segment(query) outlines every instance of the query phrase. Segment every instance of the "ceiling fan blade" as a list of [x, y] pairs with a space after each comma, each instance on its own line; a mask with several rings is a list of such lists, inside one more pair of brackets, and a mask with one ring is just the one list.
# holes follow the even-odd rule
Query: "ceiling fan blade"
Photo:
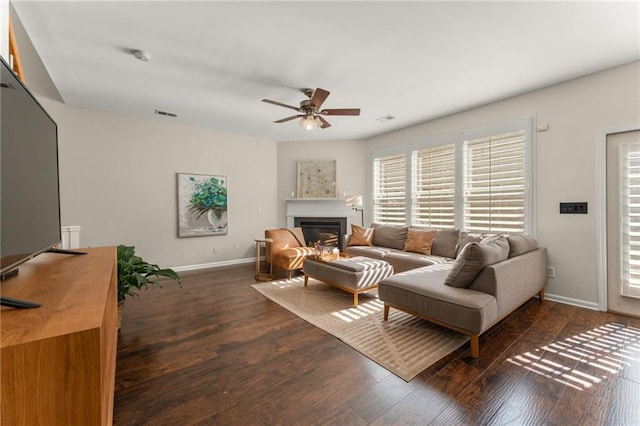
[[299, 112], [302, 112], [299, 107], [296, 107], [282, 103], [275, 101], [267, 99], [262, 99], [262, 101], [268, 103], [283, 107], [295, 110]]
[[331, 93], [321, 88], [316, 88], [310, 100], [310, 104], [314, 106], [319, 109], [329, 95]]
[[300, 117], [303, 117], [303, 115], [296, 115], [285, 118], [273, 122], [276, 123], [283, 123], [288, 121], [293, 120]]
[[321, 111], [320, 113], [326, 115], [341, 115], [356, 116], [360, 115], [360, 109], [358, 108], [353, 108], [349, 109], [326, 109]]
[[321, 116], [317, 116], [322, 123], [322, 125], [320, 126], [322, 129], [327, 128], [331, 126], [332, 125]]

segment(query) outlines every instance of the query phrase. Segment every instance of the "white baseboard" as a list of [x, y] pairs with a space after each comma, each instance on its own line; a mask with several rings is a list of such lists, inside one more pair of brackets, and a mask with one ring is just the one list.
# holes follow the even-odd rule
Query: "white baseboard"
[[216, 262], [207, 263], [203, 264], [189, 265], [174, 267], [172, 269], [177, 272], [193, 271], [203, 269], [213, 268], [218, 267], [236, 265], [254, 263], [256, 262], [256, 258], [255, 257], [251, 258], [237, 259], [232, 260]]
[[598, 303], [586, 301], [578, 299], [568, 298], [568, 297], [551, 294], [545, 292], [545, 299], [551, 301], [570, 305], [584, 308], [592, 310], [600, 311]]

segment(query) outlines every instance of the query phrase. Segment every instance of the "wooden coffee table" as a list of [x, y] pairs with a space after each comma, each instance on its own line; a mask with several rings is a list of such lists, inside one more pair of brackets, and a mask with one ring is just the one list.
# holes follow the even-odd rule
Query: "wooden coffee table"
[[353, 306], [358, 307], [358, 294], [377, 288], [379, 281], [393, 274], [393, 268], [388, 262], [361, 256], [352, 256], [341, 253], [338, 259], [334, 260], [328, 260], [314, 256], [306, 258], [303, 263], [304, 279], [304, 286], [307, 286], [309, 277], [314, 278], [324, 283], [353, 294]]

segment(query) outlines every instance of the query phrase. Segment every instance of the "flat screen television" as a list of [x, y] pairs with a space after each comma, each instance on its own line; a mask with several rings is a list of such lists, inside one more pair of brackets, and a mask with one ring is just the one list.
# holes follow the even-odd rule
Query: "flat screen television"
[[5, 278], [17, 272], [18, 266], [37, 255], [52, 248], [61, 242], [58, 159], [58, 135], [56, 123], [21, 81], [17, 77], [1, 55], [0, 116], [0, 277]]

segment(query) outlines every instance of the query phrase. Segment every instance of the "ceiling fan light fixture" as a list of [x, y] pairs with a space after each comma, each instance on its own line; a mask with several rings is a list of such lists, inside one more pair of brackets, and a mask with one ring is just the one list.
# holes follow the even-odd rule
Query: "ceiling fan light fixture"
[[317, 87], [315, 90], [305, 89], [304, 92], [310, 99], [306, 99], [300, 102], [300, 106], [298, 107], [267, 99], [262, 99], [263, 102], [290, 109], [297, 111], [299, 114], [274, 121], [274, 123], [285, 123], [299, 118], [298, 123], [301, 127], [307, 130], [324, 129], [331, 127], [331, 125], [323, 116], [356, 116], [360, 115], [360, 108], [320, 109], [330, 92]]
[[314, 130], [320, 127], [321, 123], [319, 119], [313, 115], [309, 114], [301, 118], [298, 122], [300, 126], [306, 130]]

